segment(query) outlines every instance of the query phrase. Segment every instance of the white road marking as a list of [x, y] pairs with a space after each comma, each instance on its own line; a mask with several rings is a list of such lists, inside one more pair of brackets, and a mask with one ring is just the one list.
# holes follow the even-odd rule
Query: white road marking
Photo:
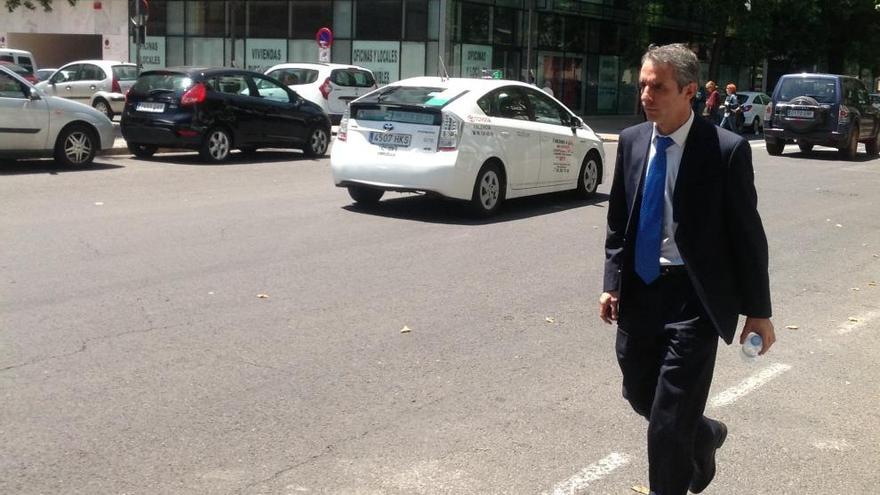
[[866, 325], [880, 315], [880, 311], [872, 311], [855, 317], [856, 321], [849, 321], [838, 328], [837, 333], [840, 334], [847, 334]]
[[630, 459], [628, 455], [614, 452], [593, 464], [585, 468], [568, 479], [555, 485], [552, 491], [552, 495], [576, 495], [582, 493], [590, 484], [603, 478], [618, 468], [629, 463]]
[[818, 440], [813, 442], [814, 447], [820, 450], [834, 450], [838, 451], [851, 449], [852, 445], [845, 439], [826, 439], [822, 440]]
[[718, 394], [710, 400], [709, 406], [714, 408], [718, 407], [722, 407], [730, 404], [770, 381], [780, 374], [791, 369], [790, 365], [779, 363], [775, 363], [742, 381], [741, 383]]

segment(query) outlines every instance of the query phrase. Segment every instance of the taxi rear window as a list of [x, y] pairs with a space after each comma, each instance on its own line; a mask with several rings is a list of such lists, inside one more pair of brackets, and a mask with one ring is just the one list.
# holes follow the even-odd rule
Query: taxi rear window
[[368, 103], [377, 103], [391, 105], [413, 106], [442, 108], [447, 103], [457, 98], [466, 92], [465, 90], [456, 89], [456, 90], [434, 87], [398, 86], [386, 86], [386, 87], [372, 93], [362, 98], [359, 102]]

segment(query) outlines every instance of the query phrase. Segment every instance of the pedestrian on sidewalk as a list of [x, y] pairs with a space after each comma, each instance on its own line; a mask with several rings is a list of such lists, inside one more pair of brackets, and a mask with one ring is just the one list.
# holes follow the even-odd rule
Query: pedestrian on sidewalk
[[746, 316], [739, 342], [751, 331], [762, 335], [764, 354], [776, 340], [771, 318], [767, 242], [758, 209], [749, 142], [700, 118], [696, 118], [690, 103], [698, 85], [699, 65], [696, 55], [682, 43], [651, 48], [643, 56], [640, 74], [641, 100], [649, 121], [626, 129], [621, 132], [609, 202], [603, 292], [599, 299], [599, 317], [607, 323], [617, 322], [616, 353], [623, 378], [623, 394], [634, 410], [648, 420], [648, 452], [650, 489], [654, 495], [683, 495], [703, 492], [715, 475], [715, 453], [726, 439], [727, 425], [703, 415], [713, 375], [719, 335], [728, 344], [732, 343], [740, 312]]
[[732, 83], [728, 83], [725, 88], [727, 96], [724, 101], [723, 108], [724, 116], [721, 122], [721, 127], [736, 133], [740, 133], [740, 126], [738, 121], [741, 114], [741, 107], [736, 92], [736, 85]]
[[717, 86], [715, 82], [710, 80], [706, 83], [705, 87], [708, 95], [706, 101], [704, 109], [704, 116], [711, 122], [717, 125], [720, 121], [720, 96], [717, 90]]

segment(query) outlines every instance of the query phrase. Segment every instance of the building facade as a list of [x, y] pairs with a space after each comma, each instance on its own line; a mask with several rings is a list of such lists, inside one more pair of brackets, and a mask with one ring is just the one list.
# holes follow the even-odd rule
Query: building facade
[[[334, 37], [329, 56], [331, 62], [356, 64], [372, 69], [380, 85], [412, 76], [447, 74], [451, 76], [474, 77], [496, 74], [550, 88], [556, 97], [581, 114], [634, 114], [637, 110], [638, 55], [644, 50], [633, 35], [632, 13], [619, 6], [625, 2], [610, 0], [149, 0], [145, 42], [139, 51], [143, 68], [185, 65], [231, 65], [259, 70], [284, 61], [308, 62], [320, 60], [316, 34], [321, 27], [331, 28]], [[134, 3], [127, 0], [82, 0], [73, 8], [61, 0], [56, 0], [53, 12], [19, 10], [0, 21], [0, 41], [10, 47], [32, 49], [40, 66], [57, 65], [76, 58], [99, 58], [135, 61], [137, 51], [131, 40], [135, 18]], [[656, 43], [679, 41], [691, 43], [699, 54], [705, 41], [698, 22], [657, 20], [646, 37]], [[721, 66], [719, 81], [737, 82], [740, 87], [762, 89], [759, 66]]]

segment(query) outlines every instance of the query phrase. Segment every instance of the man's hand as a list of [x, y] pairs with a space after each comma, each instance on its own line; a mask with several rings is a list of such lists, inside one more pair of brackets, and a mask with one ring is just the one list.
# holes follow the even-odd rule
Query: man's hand
[[602, 293], [599, 299], [599, 317], [605, 322], [609, 324], [618, 319], [618, 291], [610, 291]]
[[773, 325], [769, 318], [759, 318], [747, 317], [740, 337], [740, 344], [744, 343], [747, 336], [751, 331], [761, 336], [763, 341], [763, 345], [759, 355], [765, 354], [776, 341], [775, 333]]

